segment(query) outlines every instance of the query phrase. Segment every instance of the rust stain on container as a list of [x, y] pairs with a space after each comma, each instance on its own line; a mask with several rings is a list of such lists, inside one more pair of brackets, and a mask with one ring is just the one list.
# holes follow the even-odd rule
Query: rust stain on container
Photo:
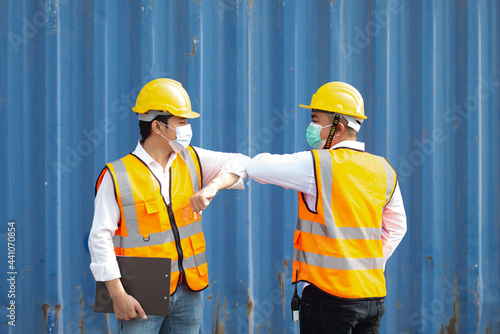
[[227, 306], [226, 301], [226, 297], [224, 297], [223, 306], [223, 315], [224, 315], [223, 319], [220, 324], [220, 331], [217, 333], [224, 334], [225, 332], [225, 324], [227, 312], [226, 308]]
[[479, 281], [477, 276], [476, 275], [477, 287], [477, 291], [475, 291], [470, 288], [469, 289], [470, 292], [474, 295], [474, 299], [473, 301], [477, 308], [477, 318], [476, 322], [479, 323], [480, 314], [479, 301]]
[[62, 307], [62, 305], [56, 304], [55, 306], [54, 304], [55, 314], [55, 319], [57, 319], [61, 311]]
[[196, 45], [195, 47], [196, 41], [196, 37], [193, 37], [192, 52], [188, 52], [188, 56], [192, 56], [191, 57], [195, 55], [196, 51]]
[[226, 297], [224, 297], [223, 306], [223, 312], [225, 319], [227, 314], [228, 313], [227, 310], [227, 306]]
[[[285, 272], [288, 270], [288, 266], [290, 261], [289, 259], [287, 259], [283, 260], [284, 273]], [[293, 114], [293, 109], [292, 112]]]
[[212, 333], [218, 333], [219, 331], [219, 319], [220, 301], [220, 292], [218, 289], [217, 294], [217, 302], [215, 308], [215, 313], [214, 315], [215, 319], [213, 319], [212, 324]]
[[106, 324], [107, 324], [106, 327], [106, 334], [110, 334], [109, 325], [109, 314], [107, 313], [105, 314]]
[[212, 319], [212, 333], [219, 334], [224, 334], [225, 332], [225, 324], [227, 312], [226, 309], [227, 305], [226, 301], [226, 297], [224, 297], [223, 306], [223, 316], [221, 320], [220, 311], [220, 291], [218, 291], [217, 294], [217, 302], [215, 308], [215, 312], [213, 312], [214, 316]]
[[83, 294], [81, 293], [79, 301], [80, 303], [81, 318], [79, 322], [78, 321], [79, 325], [80, 333], [84, 334], [83, 333], [84, 331], [84, 314], [83, 307], [84, 309], [83, 300]]
[[45, 303], [42, 305], [43, 323], [43, 333], [46, 333], [46, 328], [47, 322], [48, 312], [50, 308], [50, 305]]
[[284, 279], [284, 275], [283, 275], [280, 270], [278, 274], [278, 279], [282, 294], [283, 313], [283, 318], [285, 318], [285, 292]]
[[399, 300], [397, 303], [397, 308], [400, 309], [401, 307], [401, 303]]
[[[460, 311], [459, 302], [457, 289], [456, 274], [454, 277], [454, 298], [453, 311], [453, 315], [450, 319], [448, 324], [446, 327], [446, 333], [449, 334], [458, 334], [457, 327], [458, 321], [459, 323]], [[445, 333], [443, 323], [441, 326], [441, 330], [444, 334]]]
[[250, 292], [249, 291], [247, 295], [248, 299], [248, 303], [246, 304], [247, 308], [248, 320], [248, 331], [250, 334], [251, 330], [252, 324], [251, 318], [252, 320], [252, 316], [254, 305], [254, 304], [250, 296]]

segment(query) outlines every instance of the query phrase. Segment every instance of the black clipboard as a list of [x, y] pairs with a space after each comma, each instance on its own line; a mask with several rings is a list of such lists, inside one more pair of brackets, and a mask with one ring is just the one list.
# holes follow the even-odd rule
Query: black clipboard
[[[121, 281], [125, 291], [136, 299], [141, 305], [147, 315], [169, 315], [170, 282], [171, 258], [157, 258], [117, 256], [117, 260], [121, 274]], [[96, 282], [95, 312], [106, 313], [114, 313], [112, 300], [104, 282]]]

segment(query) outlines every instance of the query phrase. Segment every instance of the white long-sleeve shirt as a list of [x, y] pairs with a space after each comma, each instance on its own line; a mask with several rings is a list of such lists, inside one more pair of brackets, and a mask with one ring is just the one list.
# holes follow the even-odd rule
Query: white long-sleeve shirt
[[[272, 184], [295, 190], [304, 193], [307, 206], [311, 208], [315, 206], [317, 194], [313, 158], [309, 151], [297, 152], [299, 153], [281, 155], [265, 153], [259, 154], [252, 159], [247, 167], [247, 172], [249, 177], [258, 182], [264, 184]], [[401, 241], [406, 232], [407, 226], [406, 215], [398, 182], [392, 197], [388, 204], [384, 207], [382, 217], [382, 231], [381, 229], [384, 261], [384, 268], [387, 261]], [[330, 148], [333, 149], [342, 147], [365, 151], [365, 146], [363, 142], [353, 141], [343, 141]]]
[[[120, 210], [115, 195], [113, 181], [107, 171], [103, 178], [95, 199], [95, 209], [93, 222], [88, 242], [91, 259], [90, 268], [96, 281], [109, 281], [121, 277], [114, 250], [113, 237], [117, 229], [120, 218]], [[247, 176], [245, 169], [250, 158], [242, 154], [217, 152], [194, 147], [199, 159], [201, 167], [203, 184], [207, 184], [221, 173], [232, 173], [238, 175], [240, 179], [229, 189], [244, 189], [244, 180]], [[172, 154], [164, 171], [160, 164], [153, 159], [144, 149], [139, 142], [133, 154], [140, 158], [150, 169], [158, 179], [161, 185], [161, 193], [167, 203], [170, 203], [169, 190], [169, 170], [172, 163], [176, 158], [176, 154]]]

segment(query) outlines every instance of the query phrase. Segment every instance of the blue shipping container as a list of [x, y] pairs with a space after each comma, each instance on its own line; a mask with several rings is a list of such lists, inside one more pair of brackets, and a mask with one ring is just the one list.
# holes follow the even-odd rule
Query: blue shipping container
[[[500, 0], [286, 0], [260, 1], [242, 0], [184, 1], [0, 0], [0, 135], [2, 159], [0, 166], [0, 317], [5, 324], [0, 333], [116, 333], [115, 316], [93, 313], [95, 281], [89, 268], [90, 261], [87, 240], [93, 217], [94, 182], [103, 165], [133, 151], [139, 136], [136, 116], [131, 109], [142, 86], [153, 78], [168, 77], [180, 81], [190, 94], [193, 108], [203, 116], [192, 122], [195, 146], [253, 156], [261, 152], [288, 153], [309, 149], [304, 137], [310, 114], [297, 106], [309, 102], [313, 93], [325, 82], [339, 80], [354, 84], [364, 97], [367, 118], [358, 138], [366, 143], [366, 151], [387, 157], [398, 173], [408, 218], [408, 233], [386, 267], [388, 295], [381, 333], [500, 333], [499, 249], [500, 225]], [[290, 313], [292, 242], [296, 219], [297, 193], [247, 180], [245, 190], [221, 191], [203, 215], [211, 283], [203, 293], [204, 311], [203, 333], [299, 333]]]

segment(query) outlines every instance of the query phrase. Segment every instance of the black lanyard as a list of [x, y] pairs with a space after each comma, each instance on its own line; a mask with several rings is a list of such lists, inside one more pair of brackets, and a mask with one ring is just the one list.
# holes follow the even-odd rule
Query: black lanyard
[[339, 114], [335, 114], [333, 122], [332, 127], [329, 134], [324, 148], [327, 149], [331, 148], [330, 147], [336, 131], [340, 119], [340, 115]]

